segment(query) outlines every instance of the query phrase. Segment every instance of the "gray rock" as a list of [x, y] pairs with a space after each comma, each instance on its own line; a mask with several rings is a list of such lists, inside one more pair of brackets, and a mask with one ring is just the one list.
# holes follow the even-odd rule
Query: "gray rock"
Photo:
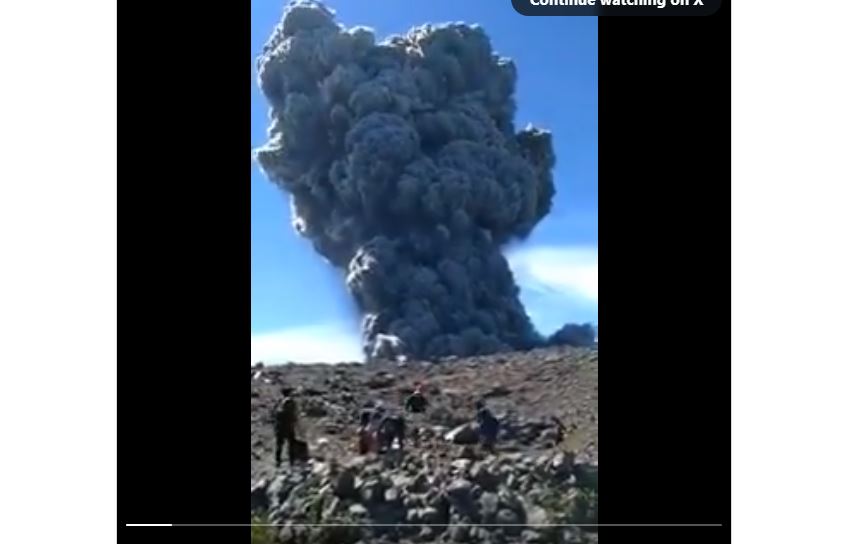
[[457, 455], [458, 459], [463, 459], [474, 460], [478, 458], [473, 448], [469, 445], [464, 445], [466, 446], [462, 446]]
[[[381, 503], [368, 506], [368, 517], [374, 522], [378, 524], [384, 524], [397, 525], [407, 523], [407, 512], [400, 504], [394, 503]], [[386, 529], [386, 527], [381, 527], [378, 529]]]
[[567, 477], [572, 472], [574, 456], [569, 452], [558, 452], [553, 458], [549, 466], [552, 472], [556, 475], [562, 477]]
[[484, 490], [487, 491], [496, 491], [500, 483], [500, 479], [498, 475], [491, 472], [485, 465], [477, 464], [470, 469], [470, 479]]
[[434, 426], [430, 427], [430, 431], [433, 436], [437, 438], [446, 436], [445, 435], [448, 431], [447, 427], [439, 425]]
[[526, 544], [541, 544], [545, 541], [541, 533], [531, 530], [524, 530], [521, 535], [522, 541]]
[[485, 393], [484, 396], [490, 398], [507, 396], [512, 392], [509, 388], [503, 385], [498, 384], [494, 386]]
[[447, 489], [447, 495], [450, 501], [468, 501], [471, 497], [472, 483], [466, 479], [458, 478], [449, 485]]
[[293, 486], [289, 479], [284, 473], [275, 478], [270, 484], [267, 490], [267, 494], [271, 505], [281, 505], [286, 499]]
[[303, 413], [307, 416], [313, 418], [319, 418], [328, 415], [328, 410], [324, 402], [316, 398], [310, 399], [304, 404]]
[[422, 508], [411, 508], [407, 510], [406, 518], [407, 524], [421, 524], [421, 516]]
[[403, 474], [399, 474], [391, 478], [392, 482], [392, 486], [399, 489], [409, 489], [414, 484], [413, 478], [407, 475]]
[[479, 441], [478, 430], [475, 424], [471, 423], [467, 423], [457, 427], [445, 434], [445, 440], [458, 445], [466, 445], [475, 444]]
[[435, 539], [436, 533], [432, 527], [428, 526], [423, 526], [415, 539], [419, 542], [429, 542]]
[[567, 528], [562, 531], [560, 541], [566, 544], [582, 544], [584, 541], [581, 536], [581, 531], [577, 528]]
[[384, 496], [384, 500], [389, 503], [396, 502], [400, 499], [400, 493], [399, 489], [395, 487], [391, 487], [386, 490]]
[[536, 526], [547, 525], [551, 522], [545, 509], [535, 505], [530, 505], [526, 507], [526, 513], [527, 525]]
[[524, 509], [524, 505], [518, 495], [510, 490], [504, 489], [498, 493], [500, 501], [501, 507], [505, 508], [512, 511], [517, 515], [520, 522], [523, 523], [526, 521], [526, 513]]
[[466, 524], [458, 524], [452, 526], [449, 530], [449, 536], [451, 541], [461, 543], [469, 541], [470, 531], [470, 526]]
[[269, 507], [270, 502], [268, 494], [268, 488], [269, 484], [266, 479], [262, 479], [253, 486], [251, 488], [251, 511], [256, 512], [266, 511]]
[[490, 538], [490, 532], [485, 528], [481, 526], [476, 525], [471, 527], [469, 535], [470, 540], [474, 542], [487, 542]]
[[499, 498], [497, 494], [489, 492], [484, 492], [479, 500], [480, 509], [480, 513], [482, 517], [482, 523], [492, 523], [495, 521], [499, 503]]
[[373, 466], [368, 457], [363, 455], [353, 455], [346, 463], [346, 467], [354, 470], [357, 472], [362, 470], [368, 466]]
[[473, 521], [477, 515], [477, 508], [473, 498], [473, 489], [470, 481], [460, 478], [451, 483], [446, 490], [446, 496], [452, 512]]
[[426, 524], [433, 525], [443, 524], [447, 522], [447, 519], [444, 515], [444, 513], [441, 509], [430, 506], [424, 508], [421, 513], [421, 521]]
[[362, 536], [361, 526], [357, 525], [348, 525], [345, 524], [337, 526], [325, 526], [316, 528], [310, 538], [300, 542], [342, 543], [347, 542], [357, 542]]
[[523, 529], [520, 519], [517, 513], [509, 509], [501, 509], [496, 513], [495, 524], [503, 525], [502, 530], [508, 535], [516, 535], [521, 533]]
[[407, 509], [419, 508], [424, 505], [423, 499], [417, 495], [409, 495], [404, 497], [403, 504]]
[[423, 493], [427, 492], [430, 486], [428, 480], [427, 475], [423, 473], [419, 473], [413, 480], [408, 489], [411, 493]]
[[281, 543], [285, 543], [304, 542], [309, 531], [308, 528], [302, 525], [294, 525], [293, 523], [289, 522], [282, 527], [278, 535], [278, 541]]
[[380, 389], [390, 387], [396, 383], [396, 379], [394, 375], [390, 373], [380, 371], [373, 377], [369, 379], [366, 383], [367, 386], [372, 389]]
[[513, 511], [506, 508], [497, 510], [495, 521], [497, 524], [510, 525], [514, 525], [520, 523], [518, 515]]
[[368, 512], [366, 507], [361, 504], [355, 503], [350, 506], [348, 511], [350, 515], [356, 518], [361, 518], [366, 516]]
[[457, 459], [452, 461], [451, 465], [457, 472], [461, 473], [469, 469], [472, 464], [472, 459]]
[[539, 440], [549, 442], [555, 444], [560, 442], [561, 435], [556, 428], [546, 428], [539, 436]]
[[360, 473], [356, 468], [356, 473], [360, 478], [365, 479], [371, 479], [377, 476], [382, 473], [382, 468], [381, 464], [377, 463], [378, 466], [368, 465], [360, 467]]
[[330, 467], [328, 463], [322, 462], [314, 462], [314, 463], [311, 469], [312, 474], [316, 476], [325, 476], [330, 474]]
[[446, 523], [438, 509], [429, 506], [427, 507], [413, 509], [408, 512], [407, 517], [408, 523], [424, 524], [426, 525]]

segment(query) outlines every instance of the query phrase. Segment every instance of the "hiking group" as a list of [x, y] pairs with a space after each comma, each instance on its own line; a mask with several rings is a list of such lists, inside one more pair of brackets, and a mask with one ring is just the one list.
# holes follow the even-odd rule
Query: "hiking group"
[[[407, 434], [407, 419], [412, 425], [412, 437], [415, 445], [418, 445], [418, 418], [427, 411], [428, 401], [424, 394], [422, 384], [416, 384], [413, 391], [404, 402], [404, 413], [395, 413], [386, 409], [382, 402], [369, 404], [361, 411], [357, 436], [357, 452], [362, 455], [370, 453], [382, 454], [390, 450], [396, 441], [399, 450], [403, 450]], [[276, 441], [275, 461], [278, 467], [281, 463], [283, 447], [287, 444], [290, 464], [307, 459], [309, 454], [307, 443], [296, 435], [298, 428], [298, 419], [297, 406], [290, 388], [282, 388], [281, 397], [274, 408], [272, 416]], [[487, 407], [483, 400], [478, 400], [475, 405], [478, 433], [481, 447], [488, 451], [493, 451], [500, 425], [499, 421]]]

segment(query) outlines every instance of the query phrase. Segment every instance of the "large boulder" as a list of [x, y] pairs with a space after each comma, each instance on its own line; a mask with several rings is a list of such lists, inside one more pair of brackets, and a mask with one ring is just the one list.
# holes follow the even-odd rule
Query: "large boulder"
[[325, 402], [324, 402], [318, 398], [308, 398], [303, 404], [303, 411], [304, 415], [313, 418], [320, 418], [328, 415], [328, 409]]
[[512, 510], [505, 508], [498, 510], [495, 519], [495, 523], [503, 526], [503, 531], [509, 535], [516, 535], [521, 533], [523, 529], [519, 515]]
[[471, 526], [467, 524], [461, 523], [452, 525], [449, 529], [449, 540], [453, 542], [463, 543], [469, 541], [470, 537], [470, 530]]
[[483, 492], [479, 500], [479, 512], [482, 518], [481, 521], [486, 524], [495, 522], [499, 504], [499, 498], [496, 493], [488, 492]]
[[566, 452], [560, 451], [551, 460], [548, 466], [551, 473], [560, 478], [566, 478], [571, 475], [573, 470], [574, 456], [571, 452]]
[[391, 373], [383, 371], [379, 371], [373, 376], [367, 380], [366, 384], [369, 389], [384, 389], [393, 386], [396, 382], [396, 377]]
[[446, 495], [451, 503], [464, 502], [471, 500], [472, 496], [472, 483], [466, 479], [458, 478], [450, 483], [446, 491]]
[[462, 446], [457, 455], [458, 460], [459, 459], [474, 460], [478, 457], [475, 451], [472, 446], [468, 445]]
[[352, 499], [356, 497], [357, 493], [355, 470], [348, 468], [339, 472], [333, 483], [334, 495], [342, 499]]
[[473, 496], [473, 487], [471, 482], [462, 478], [458, 478], [449, 485], [446, 490], [446, 496], [452, 512], [468, 519], [475, 519], [478, 511]]
[[496, 492], [500, 482], [499, 475], [492, 473], [485, 465], [477, 464], [470, 469], [470, 479], [482, 489], [488, 491]]
[[413, 493], [424, 493], [428, 491], [430, 487], [429, 481], [427, 475], [422, 472], [415, 477], [407, 488], [407, 490]]
[[357, 503], [351, 504], [348, 510], [349, 514], [353, 519], [357, 519], [364, 518], [368, 513], [367, 509], [364, 505]]
[[251, 487], [251, 512], [262, 512], [267, 510], [270, 503], [268, 495], [268, 488], [269, 484], [267, 480], [263, 479]]
[[268, 498], [271, 505], [281, 505], [286, 499], [294, 486], [294, 484], [287, 475], [282, 474], [273, 479], [267, 489]]
[[414, 509], [412, 509], [407, 513], [407, 522], [411, 524], [422, 524], [429, 525], [442, 524], [447, 521], [441, 514], [440, 510], [430, 506]]
[[457, 445], [468, 445], [478, 443], [479, 439], [478, 429], [476, 425], [472, 423], [467, 423], [457, 427], [446, 433], [445, 440]]

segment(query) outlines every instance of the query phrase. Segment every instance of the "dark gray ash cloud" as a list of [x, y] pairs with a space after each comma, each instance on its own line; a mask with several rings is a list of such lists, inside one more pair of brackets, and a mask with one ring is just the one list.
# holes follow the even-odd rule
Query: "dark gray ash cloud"
[[[292, 196], [295, 228], [331, 263], [345, 271], [347, 286], [362, 314], [363, 349], [369, 358], [461, 356], [535, 347], [550, 342], [537, 333], [518, 298], [519, 290], [500, 248], [508, 241], [525, 238], [550, 209], [555, 191], [551, 172], [555, 162], [551, 133], [533, 128], [514, 130], [516, 68], [512, 62], [495, 54], [486, 33], [478, 26], [461, 24], [419, 27], [377, 44], [370, 28], [346, 28], [336, 23], [333, 13], [316, 1], [291, 3], [258, 60], [259, 85], [270, 106], [269, 140], [255, 155], [269, 179]], [[553, 341], [566, 342], [583, 335], [556, 334]]]

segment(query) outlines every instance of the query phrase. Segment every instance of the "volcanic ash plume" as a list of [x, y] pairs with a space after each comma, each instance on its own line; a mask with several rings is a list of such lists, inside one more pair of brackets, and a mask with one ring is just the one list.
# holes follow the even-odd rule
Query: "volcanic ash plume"
[[338, 26], [331, 11], [316, 2], [296, 2], [288, 7], [258, 61], [259, 85], [270, 105], [269, 142], [255, 153], [268, 178], [292, 196], [295, 228], [330, 262], [346, 271], [346, 283], [363, 316], [363, 348], [369, 358], [462, 356], [533, 347], [547, 342], [537, 334], [518, 298], [518, 290], [501, 248], [508, 240], [525, 238], [549, 210], [554, 192], [551, 172], [554, 160], [550, 133], [531, 128], [516, 132], [513, 128], [515, 64], [494, 54], [482, 28], [460, 24], [421, 27], [377, 45], [371, 30]]

